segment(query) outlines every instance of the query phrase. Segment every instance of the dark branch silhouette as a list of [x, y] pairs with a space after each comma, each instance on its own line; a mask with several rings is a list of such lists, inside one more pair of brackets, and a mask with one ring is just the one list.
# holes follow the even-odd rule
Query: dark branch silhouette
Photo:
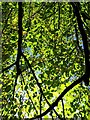
[[21, 52], [23, 51], [21, 51], [22, 37], [22, 19], [23, 15], [22, 2], [19, 2], [18, 5], [18, 30], [19, 28], [18, 33], [19, 38], [18, 41], [18, 51], [16, 63], [16, 67], [17, 73], [14, 86], [13, 93], [13, 98], [14, 100], [14, 96], [15, 88], [17, 84], [18, 75], [21, 73], [21, 70], [19, 66], [19, 62], [21, 57]]
[[58, 103], [62, 98], [65, 94], [78, 84], [84, 80], [85, 80], [86, 76], [84, 73], [83, 77], [82, 75], [80, 79], [79, 77], [79, 79], [75, 81], [64, 90], [58, 97], [55, 101], [56, 102], [53, 102], [49, 108], [44, 112], [42, 114], [32, 118], [28, 118], [24, 120], [33, 120], [44, 116], [51, 111], [54, 107], [58, 105]]
[[85, 68], [86, 66], [85, 71], [86, 76], [85, 80], [85, 84], [88, 85], [89, 85], [89, 81], [90, 71], [89, 73], [90, 68], [89, 57], [89, 52], [87, 38], [87, 33], [86, 35], [85, 31], [83, 27], [83, 23], [81, 19], [81, 18], [78, 7], [76, 7], [78, 6], [74, 4], [76, 3], [71, 3], [73, 7], [74, 11], [74, 13], [77, 19], [78, 27], [80, 31], [82, 38], [84, 50], [85, 58]]
[[62, 103], [63, 113], [63, 120], [65, 120], [65, 114], [64, 105], [63, 98], [61, 99]]
[[[47, 102], [48, 105], [51, 107], [51, 105], [46, 98], [41, 87], [40, 83], [38, 81], [37, 77], [36, 77], [34, 70], [32, 68], [31, 64], [29, 63], [28, 59], [26, 57], [23, 53], [20, 54], [23, 56], [24, 59], [27, 63], [35, 79], [42, 95], [42, 94], [46, 102]], [[58, 118], [60, 118], [59, 114], [56, 111], [54, 108], [53, 109], [55, 113], [58, 116]], [[41, 114], [42, 115], [42, 114]], [[42, 116], [41, 117], [42, 117]]]
[[9, 66], [3, 69], [2, 72], [2, 73], [7, 70], [9, 69], [17, 63], [15, 62], [13, 63]]

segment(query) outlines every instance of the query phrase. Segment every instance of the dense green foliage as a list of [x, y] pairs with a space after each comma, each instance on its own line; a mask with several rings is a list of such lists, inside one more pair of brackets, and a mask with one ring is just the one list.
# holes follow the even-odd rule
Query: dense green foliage
[[[19, 119], [27, 118], [31, 118], [36, 116], [42, 113], [47, 110], [49, 106], [48, 101], [51, 105], [65, 89], [85, 73], [85, 57], [83, 44], [82, 40], [82, 36], [78, 27], [78, 22], [75, 16], [71, 3], [62, 3], [64, 2], [58, 3], [50, 2], [44, 3], [40, 2], [22, 3], [23, 12], [22, 27], [22, 52], [24, 53], [25, 57], [22, 55], [19, 61], [19, 66], [21, 71], [17, 79], [17, 68], [16, 64], [18, 49], [18, 42], [19, 37], [18, 26], [18, 3], [12, 2], [2, 3], [2, 26], [3, 30], [2, 31], [2, 45], [3, 49], [2, 58], [3, 65], [2, 66], [3, 72], [0, 76], [2, 76], [2, 103], [1, 101], [2, 107], [2, 117], [9, 119], [15, 119], [15, 115]], [[89, 99], [90, 94], [89, 87], [85, 86], [83, 81], [75, 86], [63, 96], [62, 100], [58, 102], [57, 106], [51, 111], [47, 114], [42, 117], [47, 118], [57, 117], [57, 112], [60, 118], [83, 118], [89, 120], [90, 118], [89, 113], [90, 115], [90, 103]], [[87, 13], [90, 17], [90, 3], [80, 3], [81, 7], [76, 4], [78, 6], [82, 21], [83, 21], [83, 27], [86, 33], [88, 40], [88, 46], [90, 50], [90, 20], [84, 18], [82, 13]], [[39, 85], [41, 86], [42, 90], [40, 90]], [[14, 92], [14, 85], [16, 90]], [[46, 97], [47, 101], [45, 100], [44, 96]], [[28, 62], [24, 59], [27, 58]], [[11, 64], [12, 66], [7, 69]], [[16, 86], [15, 82], [17, 83]], [[42, 93], [43, 90], [43, 95]], [[14, 100], [13, 98], [14, 95]]]

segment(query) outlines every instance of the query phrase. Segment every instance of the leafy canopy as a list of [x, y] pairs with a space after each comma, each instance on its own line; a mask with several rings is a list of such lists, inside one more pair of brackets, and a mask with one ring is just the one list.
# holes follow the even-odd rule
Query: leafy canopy
[[[86, 67], [85, 58], [85, 53], [83, 43], [83, 37], [78, 26], [78, 22], [74, 12], [76, 10], [72, 7], [75, 5], [78, 9], [83, 23], [83, 28], [86, 33], [88, 40], [88, 46], [90, 50], [89, 40], [90, 40], [89, 28], [90, 26], [90, 22], [87, 18], [84, 22], [84, 17], [82, 16], [82, 12], [87, 13], [90, 17], [90, 3], [76, 3], [50, 2], [25, 2], [21, 4], [14, 2], [8, 2], [6, 3], [2, 3], [2, 46], [3, 50], [2, 55], [2, 59], [3, 63], [2, 68], [2, 74], [0, 75], [2, 78], [2, 85], [0, 85], [2, 89], [2, 100], [1, 102], [2, 106], [2, 110], [1, 110], [3, 118], [12, 119], [20, 119], [31, 118], [40, 115], [48, 109], [56, 100], [61, 93], [65, 90], [66, 93], [60, 99], [54, 107], [48, 113], [43, 116], [43, 118], [51, 118], [55, 117], [64, 118], [77, 118], [81, 117], [89, 120], [90, 107], [89, 100], [89, 87], [85, 86], [84, 82], [79, 83], [81, 84], [74, 85], [70, 88], [71, 90], [66, 89], [67, 88], [75, 81], [81, 77], [85, 72]], [[22, 21], [20, 24], [20, 19]]]

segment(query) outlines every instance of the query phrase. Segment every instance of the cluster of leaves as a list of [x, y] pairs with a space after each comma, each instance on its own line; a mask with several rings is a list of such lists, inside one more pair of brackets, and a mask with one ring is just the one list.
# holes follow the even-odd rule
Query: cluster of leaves
[[[82, 37], [80, 33], [73, 9], [72, 5], [69, 3], [59, 3], [55, 2], [47, 3], [40, 2], [40, 3], [35, 2], [25, 3], [22, 4], [23, 11], [22, 28], [22, 34], [23, 32], [22, 41], [22, 51], [25, 56], [21, 56], [19, 63], [21, 72], [19, 76], [18, 74], [17, 84], [15, 87], [14, 96], [13, 100], [13, 92], [14, 86], [16, 79], [17, 73], [17, 69], [16, 62], [18, 50], [18, 42], [19, 36], [18, 29], [18, 3], [13, 3], [7, 2], [9, 3], [2, 3], [2, 22], [3, 20], [2, 28], [3, 26], [2, 35], [3, 54], [2, 59], [3, 59], [2, 88], [2, 118], [13, 119], [17, 118], [20, 119], [31, 118], [46, 111], [50, 106], [66, 88], [73, 82], [85, 73], [85, 67], [84, 50], [82, 41]], [[88, 120], [90, 111], [89, 109], [90, 105], [88, 102], [89, 91], [88, 87], [85, 86], [83, 82], [76, 86], [65, 95], [55, 108], [52, 108], [53, 111], [42, 117], [46, 118], [50, 117], [69, 118], [76, 118], [80, 117]], [[83, 17], [82, 18], [84, 24], [84, 28], [87, 34], [89, 41], [90, 39], [89, 30], [90, 23], [89, 19], [84, 22]], [[81, 3], [80, 15], [82, 11], [86, 11], [90, 15], [89, 8], [90, 4], [85, 3]], [[78, 36], [78, 41], [76, 34], [75, 27], [76, 25]], [[38, 82], [42, 89], [42, 90], [38, 87]], [[89, 42], [88, 44], [89, 48], [90, 48]], [[43, 90], [43, 95], [42, 93]]]

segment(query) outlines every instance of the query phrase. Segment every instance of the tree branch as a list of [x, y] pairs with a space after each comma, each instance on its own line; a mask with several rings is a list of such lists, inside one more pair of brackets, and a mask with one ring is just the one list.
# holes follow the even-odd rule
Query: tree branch
[[78, 84], [82, 81], [85, 80], [86, 76], [85, 73], [82, 77], [75, 81], [64, 90], [58, 97], [55, 102], [53, 102], [49, 108], [44, 112], [42, 114], [32, 118], [28, 118], [24, 120], [31, 120], [39, 118], [44, 116], [49, 112], [56, 106], [58, 105], [58, 103], [66, 93]]
[[[21, 53], [26, 62], [26, 61], [36, 81], [42, 95], [42, 94], [46, 102], [47, 102], [48, 105], [51, 106], [51, 105], [46, 98], [44, 94], [40, 84], [38, 81], [37, 77], [36, 76], [33, 69], [32, 68], [31, 64], [29, 62], [28, 59], [26, 57], [23, 53]], [[56, 110], [53, 108], [54, 111], [58, 117], [58, 118], [60, 118], [59, 114], [56, 112]], [[41, 114], [42, 115], [42, 114]], [[42, 116], [41, 117], [42, 117]]]
[[63, 120], [65, 120], [65, 114], [64, 105], [63, 98], [61, 99], [62, 103], [63, 113]]
[[19, 62], [21, 57], [21, 52], [23, 51], [21, 51], [22, 37], [22, 19], [23, 15], [22, 2], [19, 2], [18, 5], [18, 30], [19, 28], [18, 33], [19, 38], [18, 41], [18, 51], [16, 63], [16, 67], [17, 73], [14, 86], [13, 93], [13, 98], [14, 100], [14, 96], [15, 88], [17, 84], [18, 75], [21, 73], [21, 70], [19, 66]]
[[89, 52], [87, 38], [87, 33], [86, 35], [85, 31], [83, 27], [83, 23], [81, 19], [81, 18], [78, 7], [76, 7], [78, 6], [74, 4], [76, 3], [71, 2], [71, 4], [74, 10], [74, 13], [77, 19], [78, 25], [82, 38], [84, 48], [85, 60], [85, 67], [86, 65], [85, 71], [86, 77], [85, 81], [84, 81], [86, 85], [89, 85], [89, 81], [90, 71], [89, 73], [90, 68], [89, 57]]
[[16, 60], [15, 62], [11, 64], [11, 65], [7, 67], [2, 70], [2, 73], [10, 68], [16, 64]]

